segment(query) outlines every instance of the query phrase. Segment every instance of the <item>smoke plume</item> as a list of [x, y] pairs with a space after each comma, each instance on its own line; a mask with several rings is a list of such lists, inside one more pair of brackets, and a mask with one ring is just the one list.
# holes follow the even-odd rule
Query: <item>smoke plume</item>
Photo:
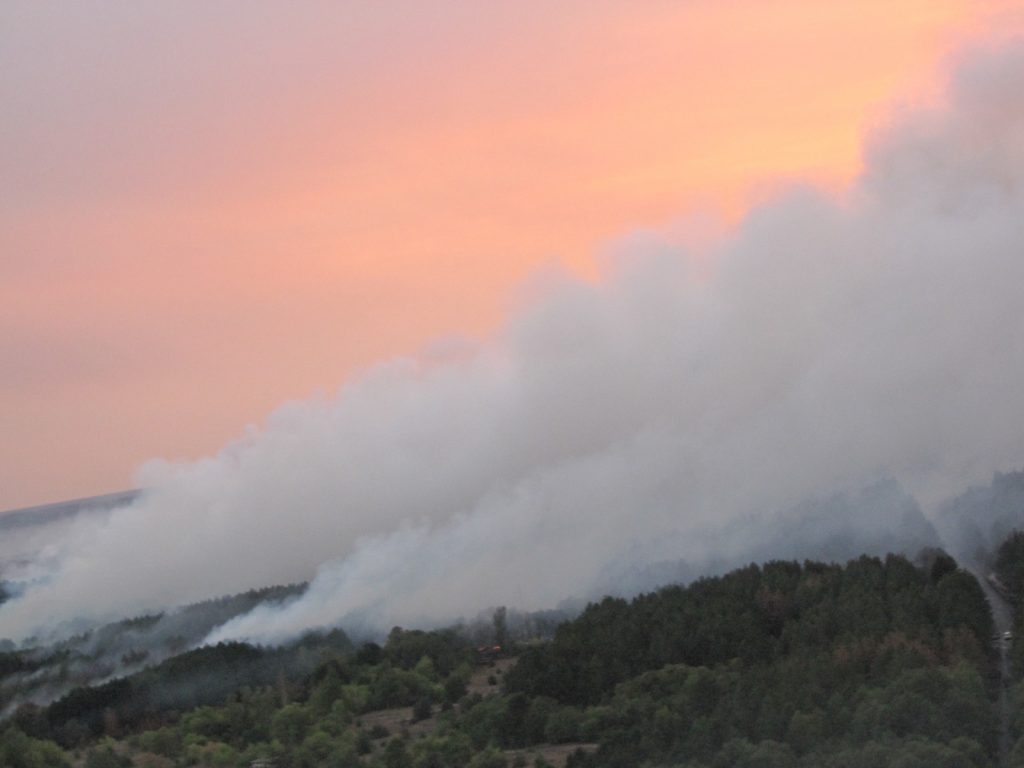
[[[257, 609], [217, 629], [210, 638], [277, 640], [309, 627], [351, 623], [385, 629], [394, 624], [438, 624], [502, 603], [533, 610], [614, 587], [616, 580], [656, 562], [721, 563], [756, 556], [776, 522], [811, 503], [817, 511], [807, 546], [860, 526], [870, 538], [892, 517], [895, 533], [918, 501], [926, 511], [962, 487], [1024, 464], [1024, 433], [1018, 421], [1024, 353], [1024, 41], [962, 57], [942, 105], [905, 114], [867, 140], [864, 172], [840, 201], [812, 188], [793, 188], [749, 213], [737, 230], [702, 254], [670, 242], [625, 249], [596, 283], [552, 275], [494, 339], [447, 354], [386, 362], [360, 375], [332, 399], [288, 404], [216, 457], [189, 464], [152, 463], [138, 477], [145, 494], [70, 542], [49, 575], [0, 608], [0, 635], [22, 636], [76, 616], [103, 618], [267, 585], [313, 579], [307, 593], [283, 607]], [[927, 531], [911, 519], [907, 542], [927, 540]]]

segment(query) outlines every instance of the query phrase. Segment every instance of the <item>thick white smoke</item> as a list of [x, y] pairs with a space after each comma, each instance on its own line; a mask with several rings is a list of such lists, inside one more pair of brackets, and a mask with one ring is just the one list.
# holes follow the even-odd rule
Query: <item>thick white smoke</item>
[[[750, 213], [737, 232], [693, 269], [690, 254], [669, 244], [625, 255], [599, 284], [553, 278], [541, 299], [514, 315], [498, 338], [447, 360], [399, 360], [372, 369], [344, 388], [335, 400], [288, 404], [254, 432], [211, 459], [183, 466], [151, 465], [139, 480], [149, 490], [138, 502], [71, 543], [53, 577], [0, 608], [0, 635], [19, 636], [74, 616], [101, 617], [316, 576], [304, 597], [282, 610], [258, 610], [223, 627], [212, 638], [279, 639], [307, 627], [358, 621], [373, 626], [441, 622], [497, 604], [542, 608], [601, 587], [611, 563], [710, 559], [708, 532], [728, 528], [738, 537], [761, 535], [737, 523], [836, 490], [857, 490], [888, 474], [928, 504], [996, 471], [1024, 465], [1024, 431], [1020, 424], [1020, 382], [1024, 380], [1024, 41], [967, 57], [954, 76], [945, 107], [904, 117], [869, 142], [865, 173], [842, 204], [813, 189], [796, 189]], [[733, 552], [749, 552], [755, 542], [732, 543]]]

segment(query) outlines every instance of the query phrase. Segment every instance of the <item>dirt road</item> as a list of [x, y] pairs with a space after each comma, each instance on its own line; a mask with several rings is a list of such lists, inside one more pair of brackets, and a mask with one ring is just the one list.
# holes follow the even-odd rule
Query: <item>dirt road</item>
[[1009, 697], [1009, 689], [1012, 682], [1009, 657], [1009, 644], [1013, 641], [1004, 639], [1004, 634], [1011, 631], [1013, 626], [1013, 610], [1010, 603], [988, 580], [987, 573], [979, 569], [971, 568], [970, 570], [977, 579], [988, 601], [993, 617], [995, 632], [992, 643], [999, 655], [1000, 687], [999, 698], [997, 705], [1000, 719], [1000, 730], [999, 743], [1000, 765], [1008, 765], [1009, 753], [1013, 746], [1010, 730], [1011, 711]]

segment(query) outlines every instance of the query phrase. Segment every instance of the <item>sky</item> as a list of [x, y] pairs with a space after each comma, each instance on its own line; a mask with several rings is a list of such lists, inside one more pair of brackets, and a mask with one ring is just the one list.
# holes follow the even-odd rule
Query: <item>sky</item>
[[72, 5], [11, 0], [0, 5], [0, 402], [0, 510], [122, 489], [137, 484], [136, 468], [151, 458], [187, 459], [212, 454], [284, 402], [335, 391], [362, 368], [397, 355], [448, 360], [498, 328], [512, 307], [529, 301], [535, 276], [561, 269], [593, 281], [617, 245], [653, 231], [697, 243], [735, 225], [749, 206], [795, 180], [809, 180], [838, 196], [862, 170], [864, 139], [900, 112], [935, 98], [953, 53], [970, 44], [1024, 28], [1020, 4], [959, 0], [813, 1], [784, 0], [417, 2], [80, 2]]

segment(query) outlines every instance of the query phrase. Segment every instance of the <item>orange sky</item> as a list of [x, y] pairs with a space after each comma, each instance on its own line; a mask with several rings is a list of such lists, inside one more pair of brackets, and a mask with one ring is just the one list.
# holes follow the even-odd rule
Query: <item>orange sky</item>
[[838, 187], [858, 171], [860, 139], [895, 98], [932, 98], [946, 53], [1021, 18], [1012, 6], [965, 0], [689, 0], [439, 3], [384, 0], [370, 4], [178, 3], [146, 8], [83, 3], [58, 15], [40, 2], [7, 2], [0, 11], [0, 98], [9, 111], [0, 125], [0, 509], [126, 488], [137, 465], [149, 457], [187, 458], [211, 452], [286, 399], [335, 390], [352, 371], [389, 355], [412, 353], [445, 333], [483, 335], [500, 323], [520, 282], [538, 267], [558, 263], [592, 276], [594, 255], [637, 228], [666, 229], [695, 209], [718, 211], [729, 220], [781, 179], [810, 179]]

